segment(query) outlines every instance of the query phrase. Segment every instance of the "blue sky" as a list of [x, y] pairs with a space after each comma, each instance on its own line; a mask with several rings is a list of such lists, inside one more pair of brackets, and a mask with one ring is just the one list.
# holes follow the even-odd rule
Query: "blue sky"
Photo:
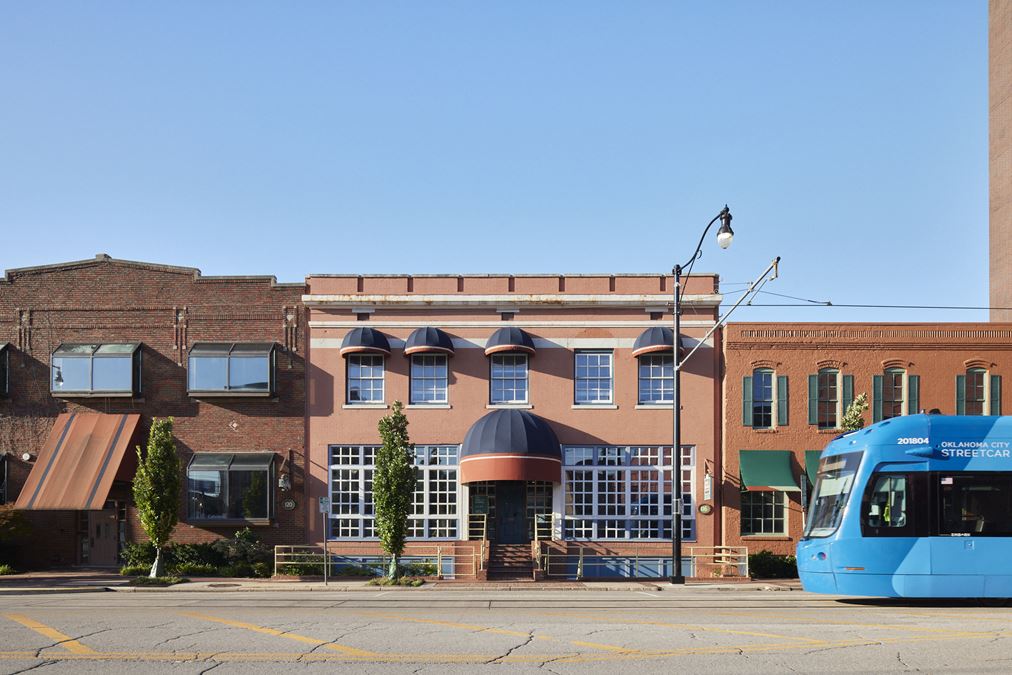
[[[206, 274], [276, 274], [282, 281], [300, 280], [306, 273], [571, 272], [661, 272], [690, 255], [706, 222], [727, 202], [734, 213], [735, 243], [723, 252], [710, 240], [696, 270], [719, 272], [729, 292], [759, 273], [774, 255], [782, 255], [781, 276], [768, 291], [840, 303], [987, 305], [987, 9], [985, 0], [801, 2], [344, 2], [4, 3], [0, 17], [0, 268], [109, 255], [198, 267]], [[982, 320], [987, 312], [747, 307], [736, 320]], [[756, 302], [793, 302], [766, 295]]]

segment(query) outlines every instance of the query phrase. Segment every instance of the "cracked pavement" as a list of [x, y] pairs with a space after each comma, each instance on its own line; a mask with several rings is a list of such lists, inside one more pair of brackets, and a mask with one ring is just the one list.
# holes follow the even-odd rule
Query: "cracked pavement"
[[434, 590], [315, 592], [175, 591], [171, 593], [109, 593], [0, 596], [0, 675], [19, 673], [202, 673], [252, 675], [291, 668], [306, 672], [465, 673], [519, 672], [564, 674], [582, 672], [634, 673], [679, 671], [721, 673], [844, 672], [1008, 672], [1012, 659], [1012, 608], [953, 602], [847, 601], [799, 592], [777, 593], [681, 587], [645, 595], [627, 591], [530, 591]]

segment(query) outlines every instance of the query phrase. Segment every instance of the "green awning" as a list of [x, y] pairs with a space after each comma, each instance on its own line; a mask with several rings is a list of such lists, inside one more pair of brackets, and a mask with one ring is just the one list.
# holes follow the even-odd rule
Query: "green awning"
[[776, 490], [788, 492], [800, 492], [792, 471], [792, 452], [777, 450], [740, 450], [740, 471], [742, 488], [746, 490]]
[[814, 486], [816, 480], [821, 453], [823, 451], [817, 450], [807, 450], [805, 453], [805, 462], [806, 472], [810, 483]]

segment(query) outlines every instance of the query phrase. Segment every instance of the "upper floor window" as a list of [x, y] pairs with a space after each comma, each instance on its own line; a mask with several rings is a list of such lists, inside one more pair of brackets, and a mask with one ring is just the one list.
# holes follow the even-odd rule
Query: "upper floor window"
[[141, 392], [141, 354], [140, 343], [94, 344], [61, 344], [53, 353], [51, 363], [51, 392], [57, 396], [132, 396]]
[[498, 353], [491, 355], [490, 360], [491, 375], [490, 382], [490, 402], [494, 404], [528, 403], [528, 355], [516, 353]]
[[674, 361], [673, 354], [660, 352], [646, 354], [639, 357], [638, 371], [638, 403], [645, 404], [671, 403], [673, 399]]
[[575, 404], [608, 404], [613, 402], [613, 354], [609, 351], [576, 351], [575, 356]]
[[853, 375], [843, 375], [838, 368], [821, 368], [816, 375], [809, 375], [808, 384], [808, 423], [822, 429], [837, 429], [843, 414], [853, 400]]
[[970, 367], [964, 375], [957, 375], [956, 382], [956, 414], [963, 415], [1001, 415], [1001, 376], [991, 374], [983, 367]]
[[197, 343], [190, 349], [188, 360], [188, 390], [190, 394], [211, 395], [259, 395], [268, 396], [274, 393], [276, 348], [275, 343]]
[[448, 357], [444, 354], [425, 353], [412, 355], [411, 361], [410, 403], [415, 404], [436, 404], [448, 402]]
[[896, 367], [886, 369], [883, 374], [874, 376], [873, 381], [873, 421], [877, 422], [882, 420], [909, 414], [916, 414], [919, 410], [919, 376], [909, 375], [905, 369]]
[[384, 401], [384, 356], [377, 354], [352, 354], [347, 357], [347, 401], [352, 404], [359, 403], [380, 403]]
[[756, 368], [751, 375], [743, 377], [742, 397], [743, 425], [759, 429], [770, 429], [788, 424], [788, 376], [777, 376], [772, 368]]

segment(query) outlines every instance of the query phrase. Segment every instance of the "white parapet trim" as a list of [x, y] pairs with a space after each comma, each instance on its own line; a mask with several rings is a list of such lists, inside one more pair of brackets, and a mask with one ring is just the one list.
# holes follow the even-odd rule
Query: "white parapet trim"
[[[304, 294], [301, 300], [308, 306], [342, 306], [351, 307], [365, 305], [396, 307], [469, 307], [487, 305], [495, 307], [552, 306], [579, 307], [643, 307], [668, 306], [672, 299], [671, 294], [567, 294], [563, 293], [547, 294], [460, 294]], [[682, 305], [718, 307], [723, 299], [721, 294], [695, 294], [683, 296]]]

